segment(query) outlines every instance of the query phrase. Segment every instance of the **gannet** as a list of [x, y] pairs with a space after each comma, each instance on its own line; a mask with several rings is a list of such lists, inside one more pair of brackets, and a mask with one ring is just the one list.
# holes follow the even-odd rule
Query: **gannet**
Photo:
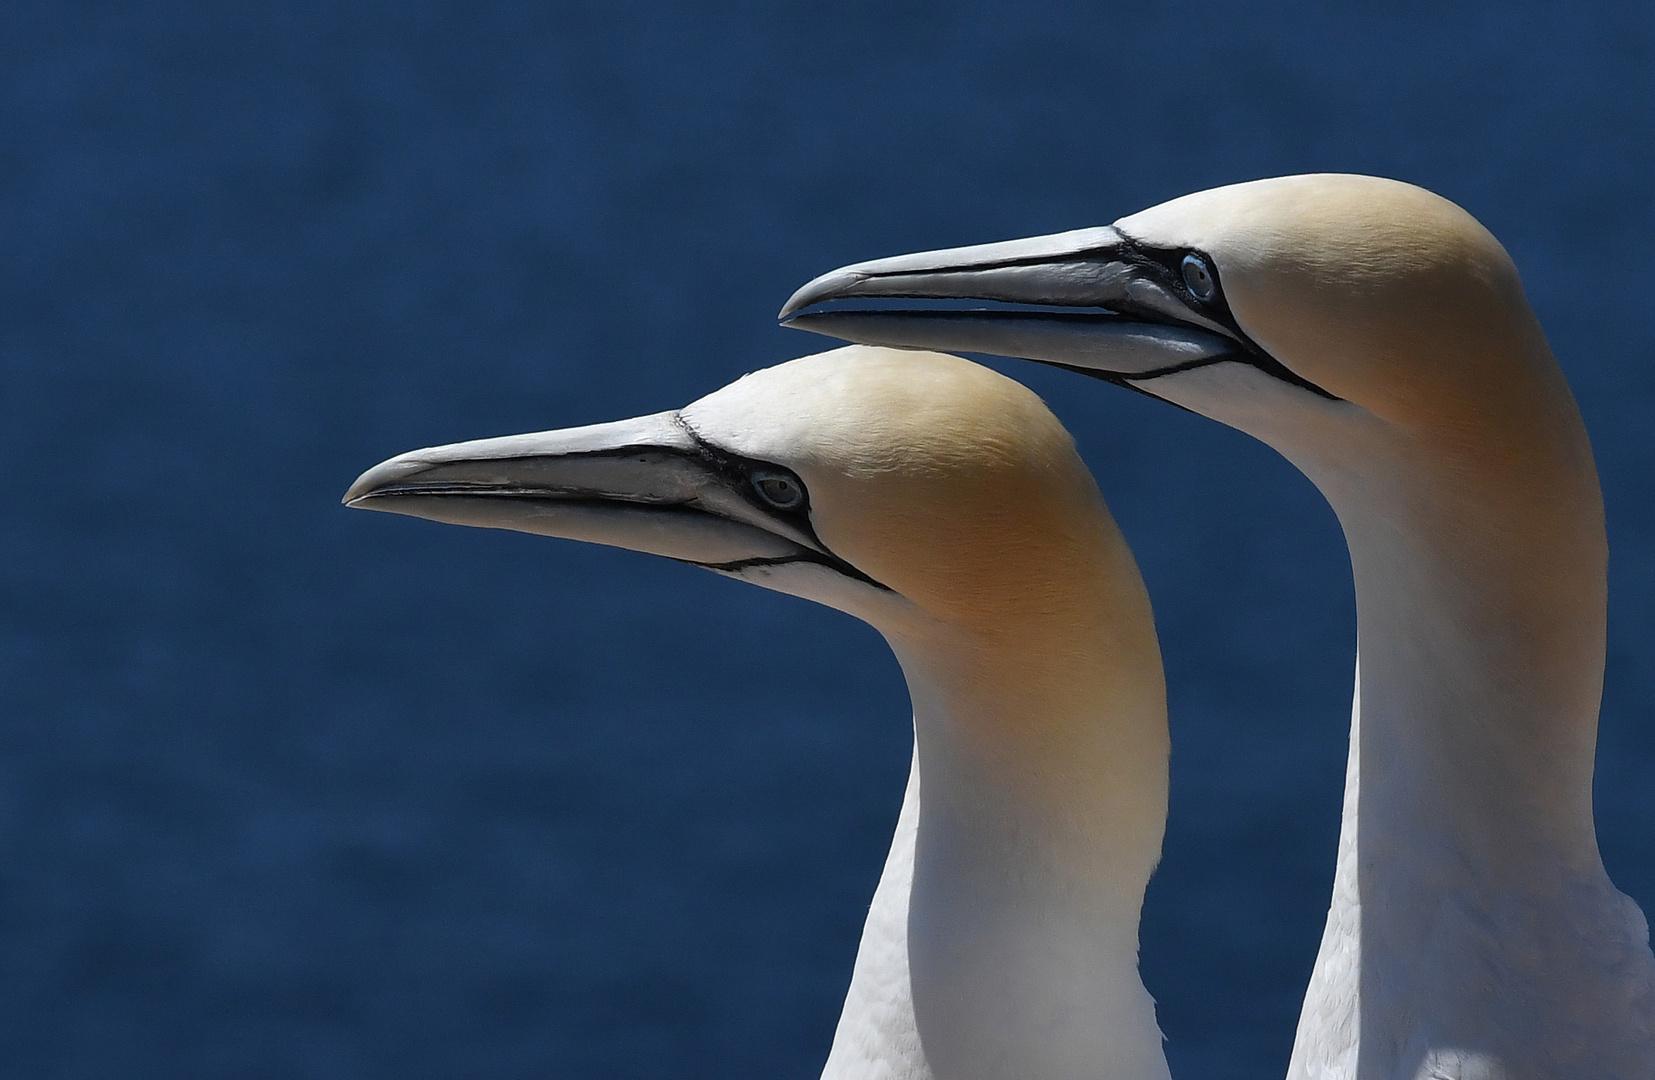
[[[1298, 1026], [1289, 1072], [1293, 1080], [1503, 1080], [1655, 1077], [1655, 973], [1644, 914], [1608, 880], [1596, 844], [1590, 786], [1605, 654], [1607, 544], [1599, 484], [1582, 419], [1505, 250], [1481, 224], [1449, 201], [1405, 183], [1345, 174], [1269, 179], [1188, 195], [1096, 229], [864, 262], [824, 275], [797, 291], [781, 315], [798, 327], [873, 344], [995, 353], [1083, 370], [1232, 425], [1274, 447], [1316, 483], [1340, 518], [1351, 552], [1358, 611], [1358, 663], [1343, 819], [1330, 913]], [[1021, 304], [1020, 310], [804, 310], [822, 302], [860, 297], [969, 299]]]
[[350, 506], [608, 544], [665, 556], [844, 610], [878, 629], [899, 659], [912, 699], [916, 752], [895, 838], [871, 907], [823, 1077], [840, 1080], [1168, 1080], [1160, 1030], [1137, 968], [1139, 909], [1161, 846], [1166, 814], [1169, 745], [1162, 666], [1148, 598], [1134, 561], [1069, 435], [1031, 390], [959, 357], [851, 346], [753, 373], [685, 408], [615, 423], [454, 444], [402, 454], [366, 471], [344, 497]]

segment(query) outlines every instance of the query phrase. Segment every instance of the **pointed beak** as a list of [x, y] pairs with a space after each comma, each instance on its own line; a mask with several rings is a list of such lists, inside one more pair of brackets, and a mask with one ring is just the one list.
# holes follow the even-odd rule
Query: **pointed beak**
[[[1143, 379], [1212, 362], [1235, 352], [1239, 343], [1230, 329], [1191, 308], [1172, 275], [1129, 238], [1108, 226], [1019, 240], [900, 256], [847, 266], [811, 281], [792, 296], [779, 315], [785, 325], [864, 344], [985, 353], [1029, 359], [1087, 372], [1117, 381]], [[842, 301], [880, 301], [893, 299], [988, 301], [1005, 307], [965, 310], [899, 308], [819, 310], [819, 306]]]
[[459, 443], [403, 453], [367, 470], [342, 498], [349, 507], [386, 511], [450, 523], [513, 530], [623, 547], [718, 569], [798, 560], [819, 561], [825, 558], [806, 521], [788, 521], [759, 505], [741, 474], [724, 455], [697, 438], [673, 411], [615, 423]]

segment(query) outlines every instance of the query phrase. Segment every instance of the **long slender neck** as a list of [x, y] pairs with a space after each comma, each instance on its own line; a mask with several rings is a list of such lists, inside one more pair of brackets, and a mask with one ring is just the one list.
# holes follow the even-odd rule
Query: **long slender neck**
[[[1152, 1002], [1137, 974], [1138, 923], [1145, 886], [1158, 858], [1165, 820], [1168, 741], [1159, 660], [1145, 608], [1142, 633], [1130, 642], [1094, 636], [1059, 643], [955, 634], [892, 640], [907, 676], [915, 710], [916, 766], [894, 846], [870, 918], [826, 1076], [863, 1076], [857, 1065], [877, 1060], [896, 1077], [1165, 1080], [1167, 1073]], [[1099, 649], [1114, 651], [1100, 664]]]
[[[1428, 853], [1457, 861], [1479, 883], [1502, 893], [1552, 887], [1558, 875], [1600, 874], [1591, 807], [1591, 781], [1605, 648], [1605, 544], [1595, 474], [1564, 471], [1515, 495], [1490, 488], [1490, 479], [1408, 456], [1387, 477], [1329, 493], [1349, 538], [1358, 609], [1361, 835], [1366, 858], [1394, 858], [1414, 866]], [[1406, 838], [1408, 850], [1389, 852], [1381, 846]]]
[[1527, 435], [1519, 453], [1473, 453], [1398, 437], [1359, 468], [1307, 469], [1334, 505], [1349, 541], [1357, 595], [1359, 668], [1343, 829], [1332, 911], [1300, 1024], [1292, 1077], [1476, 1077], [1655, 1076], [1650, 1030], [1652, 966], [1641, 916], [1609, 883], [1599, 859], [1592, 816], [1591, 782], [1605, 639], [1605, 542], [1597, 477], [1577, 421]]

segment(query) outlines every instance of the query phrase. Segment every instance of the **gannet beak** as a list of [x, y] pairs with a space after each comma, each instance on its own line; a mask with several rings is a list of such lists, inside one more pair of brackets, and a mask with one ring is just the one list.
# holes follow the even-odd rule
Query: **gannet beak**
[[[779, 315], [786, 325], [865, 344], [987, 353], [1029, 359], [1087, 372], [1116, 381], [1142, 379], [1223, 359], [1239, 350], [1234, 331], [1192, 307], [1180, 292], [1178, 281], [1112, 226], [1012, 241], [900, 256], [851, 265], [819, 277], [794, 293]], [[904, 309], [804, 311], [831, 301], [877, 298], [976, 300], [1092, 311], [1007, 309], [967, 310]]]
[[740, 461], [699, 440], [673, 411], [615, 423], [466, 442], [403, 453], [371, 468], [353, 484], [342, 500], [346, 506], [392, 512], [457, 524], [515, 530], [627, 548], [721, 570], [796, 561], [824, 562], [832, 559], [815, 539], [808, 522], [765, 507], [754, 495]]
[[[868, 345], [991, 354], [1037, 361], [1074, 370], [1151, 394], [1151, 380], [1219, 363], [1239, 362], [1324, 399], [1340, 399], [1286, 368], [1246, 335], [1227, 308], [1212, 261], [1188, 249], [1158, 247], [1135, 240], [1111, 225], [1019, 240], [906, 255], [854, 264], [816, 278], [793, 294], [778, 316], [785, 325]], [[953, 309], [804, 310], [834, 301], [900, 299], [987, 301], [1018, 308]], [[1200, 274], [1192, 278], [1192, 258]]]

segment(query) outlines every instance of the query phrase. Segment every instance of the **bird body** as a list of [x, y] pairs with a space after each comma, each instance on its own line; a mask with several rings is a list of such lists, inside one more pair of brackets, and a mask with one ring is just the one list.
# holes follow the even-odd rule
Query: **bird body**
[[1090, 313], [830, 311], [794, 317], [805, 328], [874, 343], [1003, 353], [1085, 370], [1227, 423], [1275, 447], [1319, 487], [1338, 515], [1350, 548], [1358, 610], [1358, 657], [1344, 813], [1331, 908], [1288, 1070], [1293, 1080], [1539, 1080], [1655, 1077], [1655, 969], [1642, 912], [1610, 883], [1597, 849], [1590, 787], [1605, 653], [1607, 549], [1600, 490], [1585, 427], [1504, 248], [1465, 211], [1417, 187], [1369, 177], [1318, 175], [1254, 182], [1183, 197], [1100, 229], [860, 263], [807, 284], [787, 310], [859, 295], [969, 298], [1091, 308]]
[[1164, 834], [1169, 746], [1160, 658], [1147, 597], [1131, 555], [1065, 430], [1030, 390], [959, 358], [854, 346], [761, 371], [681, 410], [631, 421], [413, 451], [368, 470], [345, 497], [350, 505], [601, 542], [661, 554], [836, 607], [873, 624], [893, 647], [909, 685], [916, 742], [912, 774], [889, 859], [871, 908], [825, 1077], [863, 1080], [1167, 1080], [1161, 1036], [1137, 969], [1139, 910]]

